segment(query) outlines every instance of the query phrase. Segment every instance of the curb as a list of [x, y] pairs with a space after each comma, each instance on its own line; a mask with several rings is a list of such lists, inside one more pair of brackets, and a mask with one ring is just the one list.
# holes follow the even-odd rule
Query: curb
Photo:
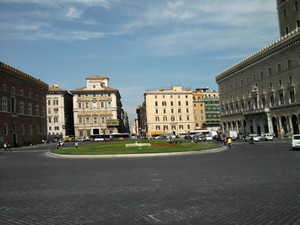
[[46, 153], [48, 156], [55, 158], [102, 158], [132, 158], [151, 157], [156, 157], [169, 156], [188, 155], [204, 154], [209, 153], [217, 153], [228, 149], [227, 147], [223, 146], [222, 147], [208, 150], [196, 151], [183, 152], [165, 153], [158, 153], [130, 154], [126, 154], [106, 155], [68, 155], [58, 154], [50, 152], [50, 151]]

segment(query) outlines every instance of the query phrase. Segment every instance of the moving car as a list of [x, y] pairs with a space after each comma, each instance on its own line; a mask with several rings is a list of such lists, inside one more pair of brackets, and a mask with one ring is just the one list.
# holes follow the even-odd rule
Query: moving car
[[258, 142], [259, 140], [259, 135], [257, 134], [249, 134], [249, 135], [245, 137], [245, 141], [249, 142], [252, 138], [254, 142]]
[[300, 150], [300, 134], [295, 134], [297, 135], [293, 135], [292, 138], [292, 148], [294, 149], [299, 148]]
[[271, 133], [266, 133], [262, 135], [260, 139], [260, 140], [267, 141], [273, 141], [274, 139], [274, 135]]

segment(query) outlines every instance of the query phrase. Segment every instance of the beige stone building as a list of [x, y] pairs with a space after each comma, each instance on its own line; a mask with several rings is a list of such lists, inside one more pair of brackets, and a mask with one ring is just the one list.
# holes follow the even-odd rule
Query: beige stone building
[[51, 85], [49, 89], [47, 96], [47, 120], [48, 140], [57, 140], [65, 138], [67, 136], [74, 136], [73, 109], [73, 95], [67, 90], [59, 88], [58, 85]]
[[139, 124], [142, 135], [147, 135], [148, 138], [152, 138], [166, 133], [172, 133], [175, 135], [179, 136], [187, 134], [190, 130], [194, 130], [195, 128], [194, 112], [193, 103], [193, 90], [186, 90], [181, 87], [173, 87], [170, 89], [164, 89], [153, 91], [146, 91], [144, 94], [144, 103], [136, 110], [141, 114], [138, 116], [140, 121]]
[[121, 133], [126, 132], [125, 124], [123, 120], [124, 118], [124, 112], [122, 108], [121, 97], [119, 91], [116, 89], [109, 87], [109, 78], [105, 76], [91, 76], [86, 78], [86, 87], [77, 89], [71, 91], [73, 95], [73, 103], [74, 121], [75, 137], [90, 137], [90, 135], [101, 134]]
[[[286, 31], [290, 33], [245, 59], [223, 72], [217, 75], [216, 80], [220, 89], [221, 115], [223, 130], [237, 130], [240, 134], [253, 133], [273, 133], [277, 136], [283, 136], [287, 134], [299, 133], [300, 115], [300, 29], [289, 31], [292, 26], [285, 22], [288, 17], [292, 24], [296, 24], [299, 17], [298, 1], [288, 0], [290, 1], [277, 1], [280, 24], [281, 30], [288, 25], [289, 29], [281, 31], [284, 35]], [[287, 15], [282, 17], [282, 13]], [[290, 15], [294, 15], [293, 19]]]

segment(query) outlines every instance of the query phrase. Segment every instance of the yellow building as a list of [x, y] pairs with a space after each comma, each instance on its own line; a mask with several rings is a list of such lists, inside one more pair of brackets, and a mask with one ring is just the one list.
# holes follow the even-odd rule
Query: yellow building
[[169, 89], [165, 89], [153, 91], [146, 91], [144, 94], [144, 102], [139, 108], [138, 112], [145, 112], [139, 115], [140, 120], [146, 124], [139, 124], [139, 126], [144, 127], [144, 134], [146, 134], [148, 138], [152, 138], [161, 135], [165, 133], [172, 133], [177, 136], [182, 136], [186, 134], [191, 130], [195, 129], [194, 111], [193, 104], [193, 90], [186, 90], [181, 87], [176, 86]]

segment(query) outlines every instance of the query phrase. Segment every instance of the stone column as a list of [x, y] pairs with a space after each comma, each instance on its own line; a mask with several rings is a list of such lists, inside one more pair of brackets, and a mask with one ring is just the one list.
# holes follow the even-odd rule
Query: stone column
[[267, 121], [268, 125], [269, 133], [274, 133], [272, 122], [271, 118], [269, 113], [267, 113]]

